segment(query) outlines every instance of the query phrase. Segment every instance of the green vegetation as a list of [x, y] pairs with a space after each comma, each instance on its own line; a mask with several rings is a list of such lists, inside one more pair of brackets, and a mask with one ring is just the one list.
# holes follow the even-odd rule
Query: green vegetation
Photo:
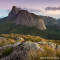
[[2, 56], [4, 57], [9, 55], [13, 50], [13, 48], [11, 48], [7, 47], [5, 51], [4, 49], [2, 52]]
[[60, 19], [58, 19], [58, 23], [60, 26]]
[[[19, 24], [17, 25], [11, 22], [13, 20], [9, 21], [11, 20], [7, 21], [6, 22], [6, 18], [2, 18], [4, 19], [0, 19], [0, 37], [7, 38], [5, 39], [0, 39], [0, 47], [3, 46], [7, 45], [11, 44], [12, 45], [17, 42], [23, 42], [23, 43], [28, 41], [35, 42], [40, 42], [44, 43], [45, 41], [46, 45], [44, 44], [45, 45], [42, 44], [38, 46], [41, 47], [43, 52], [42, 52], [39, 50], [38, 52], [34, 51], [33, 50], [28, 52], [28, 57], [26, 58], [30, 57], [29, 58], [28, 60], [41, 60], [40, 57], [60, 57], [60, 50], [55, 47], [55, 48], [48, 46], [48, 42], [57, 43], [55, 44], [60, 45], [60, 26], [56, 25], [51, 26], [51, 25], [46, 27], [48, 28], [45, 30], [40, 30], [36, 27], [35, 26], [31, 27], [29, 27], [22, 25]], [[6, 47], [6, 49], [1, 49], [0, 52], [0, 58], [2, 58], [7, 56], [13, 51], [14, 47]], [[52, 20], [51, 16], [50, 18], [48, 17], [44, 17], [45, 19], [46, 20], [50, 23], [48, 24], [53, 24], [53, 23], [55, 20], [54, 18], [52, 23], [51, 21], [49, 20]], [[15, 41], [16, 37], [21, 37], [25, 40], [16, 40]], [[36, 17], [36, 15], [34, 15], [32, 16]], [[43, 16], [42, 16], [39, 18], [43, 18]], [[1, 47], [3, 48], [5, 47]], [[22, 55], [21, 57], [23, 57]], [[48, 60], [47, 58], [46, 60]]]
[[46, 30], [39, 30], [38, 28], [34, 27], [28, 27], [26, 26], [13, 24], [9, 22], [4, 22], [0, 24], [0, 34], [4, 34], [13, 33], [17, 34], [30, 35], [39, 36], [47, 39], [60, 40], [60, 30], [57, 30], [59, 29], [54, 27], [48, 26]]
[[[13, 44], [17, 42], [15, 39], [17, 37], [22, 37], [24, 40], [24, 42], [28, 41], [35, 42], [47, 42], [45, 43], [51, 42], [55, 43], [59, 45], [60, 45], [60, 41], [58, 40], [50, 40], [42, 38], [38, 36], [26, 35], [15, 34], [11, 33], [12, 34], [1, 34], [0, 37], [8, 38], [6, 39], [8, 40], [0, 40], [0, 45], [1, 46], [8, 44]], [[44, 49], [44, 53], [43, 53], [40, 51], [36, 52], [38, 53], [32, 51], [28, 52], [29, 59], [34, 60], [40, 60], [40, 57], [60, 57], [60, 51], [59, 50], [55, 50], [47, 45], [43, 45], [39, 47], [42, 47]], [[2, 56], [4, 57], [10, 54], [13, 50], [13, 48], [11, 48], [7, 47], [6, 49], [2, 51]], [[5, 42], [3, 44], [1, 41]], [[19, 39], [18, 41], [20, 41]], [[1, 56], [0, 58], [2, 58]], [[22, 57], [23, 57], [23, 56], [22, 55]], [[56, 58], [56, 60], [57, 60], [57, 59]]]
[[[17, 25], [11, 22], [13, 20], [6, 21], [6, 19], [7, 17], [0, 19], [0, 34], [5, 34], [12, 33], [16, 34], [29, 35], [38, 36], [51, 40], [49, 39], [56, 40], [60, 40], [60, 26], [56, 25], [51, 26], [47, 26], [47, 29], [45, 30], [40, 30], [36, 27], [32, 26], [34, 27], [29, 27], [22, 25], [19, 24]], [[53, 19], [50, 17], [51, 18], [47, 17], [44, 16], [46, 18], [45, 21], [46, 19], [50, 21], [48, 22], [52, 22], [48, 19]], [[43, 18], [43, 16], [40, 16], [38, 17]], [[32, 15], [36, 17], [34, 14]], [[55, 21], [55, 19], [52, 20]]]
[[[38, 51], [36, 54], [36, 52], [32, 52], [31, 50], [30, 54], [30, 55], [29, 55], [31, 60], [59, 60], [57, 59], [43, 59], [45, 58], [41, 59], [41, 57], [51, 57], [49, 58], [54, 57], [60, 57], [60, 51], [55, 52], [57, 51], [55, 51], [51, 48], [47, 46], [44, 47], [45, 51], [44, 53]], [[33, 54], [31, 54], [31, 53], [32, 53]]]
[[14, 39], [17, 37], [21, 37], [24, 38], [24, 41], [28, 41], [37, 42], [44, 42], [42, 41], [48, 42], [52, 42], [57, 44], [60, 45], [60, 41], [58, 40], [50, 40], [42, 38], [38, 36], [26, 35], [15, 34], [11, 33], [12, 34], [1, 34], [0, 37], [4, 37], [8, 39], [4, 40], [0, 40], [0, 46], [6, 45], [9, 44], [13, 44], [19, 41], [21, 42], [23, 41], [19, 40], [18, 41]]
[[16, 41], [12, 39], [5, 39], [7, 40], [3, 39], [5, 40], [0, 40], [0, 46], [3, 46], [9, 44], [13, 44], [17, 42], [18, 41]]
[[0, 21], [0, 23], [5, 22], [7, 17], [3, 18], [1, 18]]

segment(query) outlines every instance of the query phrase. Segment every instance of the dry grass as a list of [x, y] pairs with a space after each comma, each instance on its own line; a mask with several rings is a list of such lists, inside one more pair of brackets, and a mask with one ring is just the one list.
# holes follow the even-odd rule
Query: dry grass
[[[24, 38], [24, 41], [29, 41], [36, 42], [44, 42], [42, 41], [47, 42], [52, 42], [57, 44], [60, 45], [60, 41], [58, 40], [49, 40], [42, 38], [38, 36], [25, 35], [13, 34], [4, 34], [0, 35], [0, 37], [5, 37], [9, 39], [5, 40], [0, 40], [0, 46], [2, 46], [8, 44], [15, 44], [13, 43], [18, 42], [14, 40], [16, 37], [20, 37]], [[30, 51], [29, 54], [29, 59], [32, 60], [41, 60], [40, 57], [60, 57], [60, 50], [55, 50], [50, 47], [46, 45], [47, 46], [42, 46], [45, 51], [46, 52], [42, 53], [39, 51], [37, 53], [33, 51]], [[22, 40], [18, 40], [21, 42], [24, 42]], [[44, 60], [43, 58], [42, 60]], [[47, 60], [47, 59], [46, 58], [46, 60]], [[57, 59], [56, 58], [56, 60], [57, 60]]]
[[7, 45], [8, 44], [12, 44], [16, 43], [16, 41], [12, 39], [7, 39], [9, 40], [0, 40], [0, 46]]
[[40, 57], [60, 57], [60, 51], [56, 51], [51, 48], [47, 46], [44, 47], [45, 52], [43, 53], [39, 51], [38, 52], [32, 51], [30, 51], [28, 55], [29, 55], [29, 60], [59, 60], [57, 59], [40, 59]]

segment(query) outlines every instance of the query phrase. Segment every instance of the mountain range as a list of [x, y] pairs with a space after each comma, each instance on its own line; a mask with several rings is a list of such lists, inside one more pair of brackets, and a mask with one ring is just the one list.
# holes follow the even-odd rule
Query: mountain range
[[[33, 13], [31, 13], [26, 10], [20, 9], [22, 8], [18, 8], [15, 6], [13, 6], [11, 11], [10, 12], [7, 17], [0, 19], [0, 34], [4, 33], [2, 34], [10, 33], [23, 34], [29, 34], [34, 35], [38, 35], [45, 38], [52, 39], [57, 39], [55, 40], [60, 39], [59, 35], [60, 37], [60, 27], [58, 22], [59, 21], [54, 18], [46, 16], [40, 16]], [[53, 36], [52, 37], [52, 35], [53, 35]]]
[[58, 23], [59, 22], [55, 21], [57, 20], [51, 17], [47, 17], [43, 16], [45, 17], [41, 16], [38, 16], [34, 14], [27, 11], [28, 10], [23, 10], [20, 8], [18, 8], [14, 6], [13, 5], [12, 9], [7, 18], [7, 20], [12, 20], [13, 23], [24, 25], [29, 26], [35, 26], [41, 30], [45, 30], [46, 28], [45, 24], [46, 25], [54, 25]]

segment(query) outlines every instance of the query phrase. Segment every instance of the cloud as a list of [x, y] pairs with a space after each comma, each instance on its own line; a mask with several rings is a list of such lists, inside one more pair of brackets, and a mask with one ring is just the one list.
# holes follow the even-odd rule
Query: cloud
[[44, 9], [45, 8], [37, 9], [26, 8], [22, 8], [22, 9], [27, 10], [30, 12], [36, 13], [37, 15], [50, 16], [56, 18], [58, 18], [60, 15], [60, 8], [58, 7], [52, 7], [52, 8], [51, 10], [49, 6], [49, 9], [46, 9], [47, 7]]
[[60, 11], [56, 10], [57, 11], [48, 11], [45, 13], [52, 15], [60, 15]]
[[56, 10], [60, 10], [60, 7], [46, 7], [45, 9], [46, 11], [53, 10], [53, 11]]
[[36, 9], [27, 8], [23, 8], [21, 9], [28, 10], [30, 12], [36, 12], [34, 13], [44, 12], [42, 10]]

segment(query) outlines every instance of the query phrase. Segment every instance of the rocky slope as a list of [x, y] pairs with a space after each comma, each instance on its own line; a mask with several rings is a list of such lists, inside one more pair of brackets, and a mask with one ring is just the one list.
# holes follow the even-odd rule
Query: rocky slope
[[30, 13], [26, 10], [22, 10], [18, 8], [17, 9], [14, 5], [13, 7], [7, 18], [7, 20], [12, 20], [13, 23], [24, 25], [31, 27], [31, 26], [35, 26], [41, 30], [45, 30], [46, 28], [45, 24], [44, 23], [43, 19], [41, 19], [37, 16], [35, 17]]
[[[43, 57], [44, 56], [44, 57], [47, 57], [48, 56], [48, 57], [58, 57], [59, 58], [60, 57], [60, 41], [56, 41], [54, 42], [53, 40], [47, 40], [47, 39], [42, 38], [38, 36], [31, 36], [31, 35], [19, 35], [19, 34], [2, 34], [1, 36], [3, 37], [0, 37], [0, 41], [3, 41], [4, 40], [4, 43], [5, 45], [3, 45], [1, 42], [0, 45], [2, 45], [2, 46], [0, 47], [0, 60], [40, 60], [40, 57]], [[12, 40], [11, 43], [8, 43], [9, 40]], [[14, 44], [13, 41], [17, 41]], [[7, 45], [6, 44], [7, 43]], [[13, 43], [13, 44], [12, 43]], [[12, 50], [11, 49], [12, 49]], [[8, 54], [9, 53], [9, 54]], [[7, 54], [8, 54], [8, 55]]]

